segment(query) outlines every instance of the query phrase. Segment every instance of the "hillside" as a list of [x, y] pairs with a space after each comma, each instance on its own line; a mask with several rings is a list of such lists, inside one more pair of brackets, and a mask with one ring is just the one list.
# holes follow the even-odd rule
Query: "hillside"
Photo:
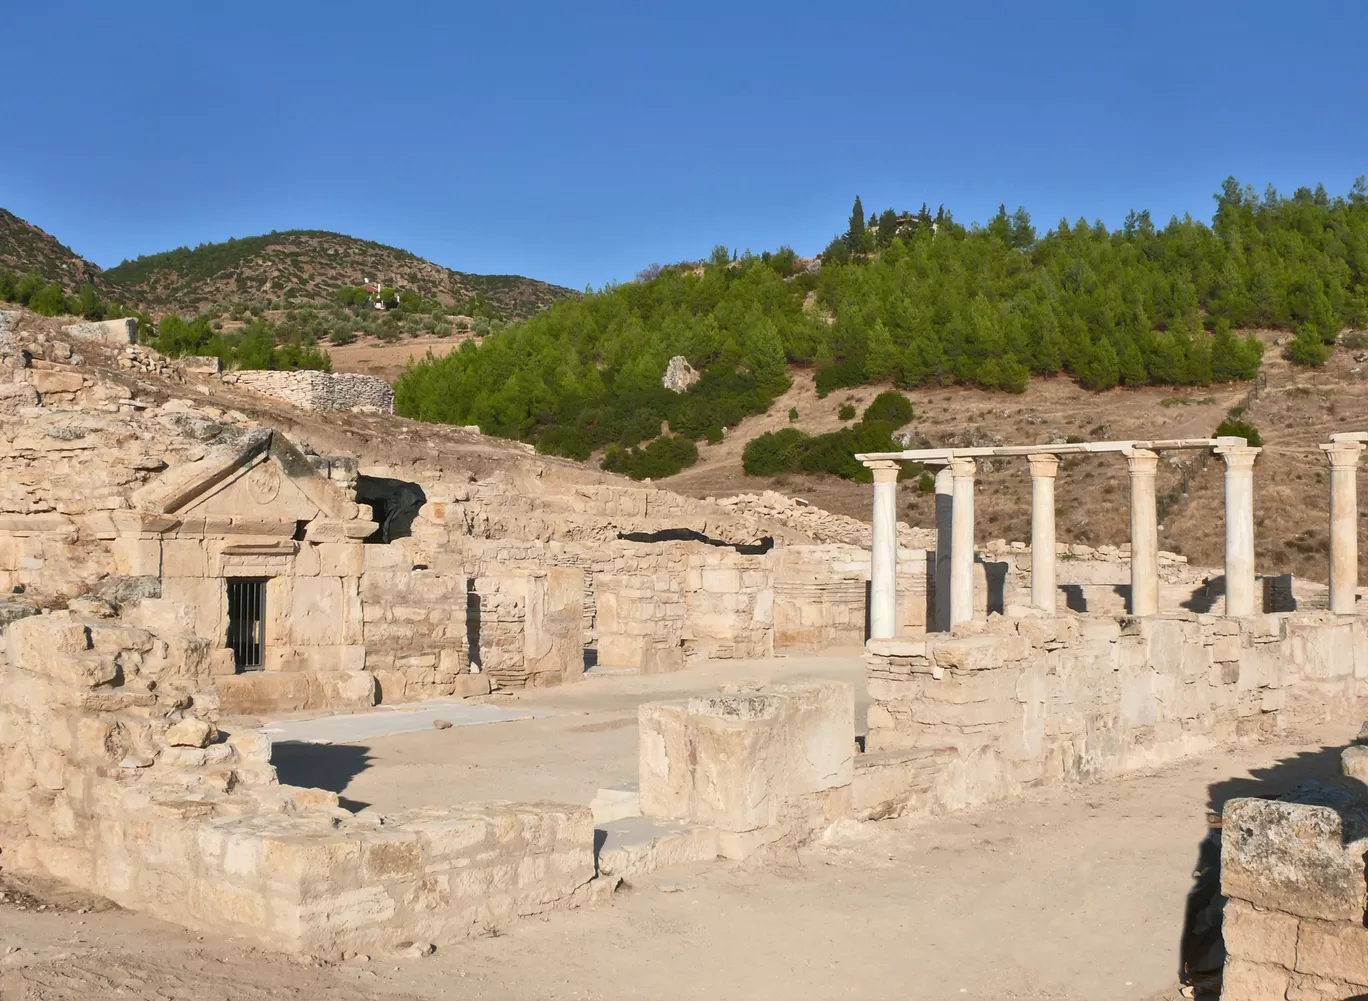
[[[1273, 328], [1291, 332], [1283, 351], [1301, 367], [1323, 366], [1344, 331], [1368, 329], [1368, 182], [1359, 177], [1346, 196], [1331, 197], [1321, 185], [1283, 196], [1271, 188], [1262, 195], [1227, 178], [1209, 224], [1185, 215], [1157, 228], [1147, 212], [1131, 213], [1117, 231], [1081, 218], [1038, 234], [1024, 208], [966, 228], [945, 212], [865, 214], [857, 198], [848, 227], [812, 266], [799, 261], [791, 249], [740, 256], [718, 246], [709, 260], [654, 269], [641, 279], [563, 303], [464, 350], [413, 365], [396, 384], [396, 405], [403, 414], [427, 420], [477, 425], [492, 433], [534, 443], [540, 450], [585, 460], [601, 449], [604, 467], [658, 479], [693, 464], [701, 441], [715, 442], [748, 415], [765, 413], [790, 384], [789, 365], [813, 370], [818, 394], [881, 384], [926, 391], [949, 385], [1024, 394], [1033, 377], [1068, 376], [1081, 392], [1144, 387], [1204, 387], [1248, 380], [1258, 376], [1267, 345], [1250, 331]], [[702, 377], [682, 395], [661, 388], [661, 376], [674, 356], [683, 356]], [[871, 437], [857, 451], [884, 451]]]
[[155, 313], [224, 313], [236, 305], [266, 309], [286, 304], [331, 303], [339, 288], [372, 279], [453, 308], [484, 301], [501, 320], [524, 319], [575, 293], [568, 289], [516, 275], [478, 275], [454, 271], [397, 248], [326, 231], [294, 230], [178, 249], [125, 261], [102, 274], [102, 285], [108, 296]]
[[76, 292], [86, 282], [97, 282], [101, 273], [99, 266], [85, 260], [45, 231], [0, 208], [0, 271], [6, 271], [18, 277], [36, 274], [46, 280], [61, 282], [69, 292]]

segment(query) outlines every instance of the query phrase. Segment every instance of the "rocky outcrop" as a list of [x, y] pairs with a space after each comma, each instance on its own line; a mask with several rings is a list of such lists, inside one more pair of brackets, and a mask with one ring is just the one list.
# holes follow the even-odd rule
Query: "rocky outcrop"
[[664, 388], [678, 394], [682, 394], [701, 378], [701, 374], [691, 366], [687, 359], [680, 354], [671, 358], [662, 379], [662, 384]]

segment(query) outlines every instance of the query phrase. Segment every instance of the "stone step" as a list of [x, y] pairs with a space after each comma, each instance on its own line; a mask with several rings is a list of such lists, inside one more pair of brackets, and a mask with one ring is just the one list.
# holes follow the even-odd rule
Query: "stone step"
[[604, 665], [597, 665], [585, 669], [583, 673], [584, 678], [641, 675], [641, 669], [632, 667], [619, 667]]
[[628, 878], [643, 875], [664, 867], [699, 861], [709, 861], [717, 858], [717, 831], [712, 828], [653, 818], [630, 817], [596, 826], [596, 861], [600, 875]]
[[600, 825], [631, 817], [641, 816], [639, 787], [635, 784], [627, 784], [622, 786], [600, 789], [590, 805], [595, 823]]
[[852, 803], [855, 816], [861, 820], [887, 819], [934, 809], [937, 783], [958, 758], [958, 752], [952, 747], [882, 751], [857, 755], [854, 762], [854, 778], [852, 790]]

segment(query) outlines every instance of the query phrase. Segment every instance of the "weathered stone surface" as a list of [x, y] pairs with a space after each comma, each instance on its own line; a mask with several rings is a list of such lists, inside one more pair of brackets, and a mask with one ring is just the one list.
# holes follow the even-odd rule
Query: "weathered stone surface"
[[806, 839], [848, 810], [853, 770], [853, 689], [846, 683], [771, 686], [760, 690], [691, 699], [686, 702], [645, 704], [639, 708], [641, 808], [643, 815], [716, 826], [722, 834], [721, 852], [741, 858], [760, 846], [785, 837]]
[[1290, 975], [1288, 971], [1276, 965], [1257, 963], [1242, 959], [1228, 958], [1223, 971], [1221, 994], [1222, 1001], [1286, 1001]]
[[183, 720], [169, 728], [165, 737], [165, 742], [168, 746], [202, 748], [208, 745], [216, 734], [215, 728], [206, 721], [191, 717]]
[[1222, 890], [1226, 895], [1303, 917], [1362, 922], [1365, 912], [1365, 855], [1368, 843], [1360, 838], [1366, 829], [1362, 815], [1343, 794], [1309, 783], [1284, 800], [1234, 799], [1225, 804], [1222, 843]]
[[662, 386], [666, 389], [678, 394], [682, 394], [701, 378], [701, 374], [695, 370], [684, 356], [680, 355], [671, 358], [662, 377]]
[[1299, 920], [1294, 916], [1279, 911], [1260, 908], [1237, 898], [1229, 898], [1225, 905], [1222, 918], [1222, 933], [1228, 955], [1263, 963], [1277, 964], [1290, 970], [1297, 965]]
[[1308, 919], [1301, 922], [1301, 928], [1296, 950], [1295, 967], [1297, 971], [1316, 976], [1331, 978], [1360, 986], [1368, 985], [1368, 928], [1363, 927], [1362, 923], [1337, 922], [1333, 923]]

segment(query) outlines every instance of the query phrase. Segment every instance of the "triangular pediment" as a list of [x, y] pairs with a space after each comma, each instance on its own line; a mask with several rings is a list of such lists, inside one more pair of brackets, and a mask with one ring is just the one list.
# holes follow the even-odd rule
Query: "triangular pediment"
[[315, 470], [306, 457], [283, 436], [266, 430], [249, 435], [235, 446], [223, 449], [199, 462], [173, 468], [135, 493], [134, 502], [137, 509], [155, 514], [258, 518], [286, 521], [311, 521], [318, 517], [346, 520], [354, 519], [360, 514], [355, 502]]

